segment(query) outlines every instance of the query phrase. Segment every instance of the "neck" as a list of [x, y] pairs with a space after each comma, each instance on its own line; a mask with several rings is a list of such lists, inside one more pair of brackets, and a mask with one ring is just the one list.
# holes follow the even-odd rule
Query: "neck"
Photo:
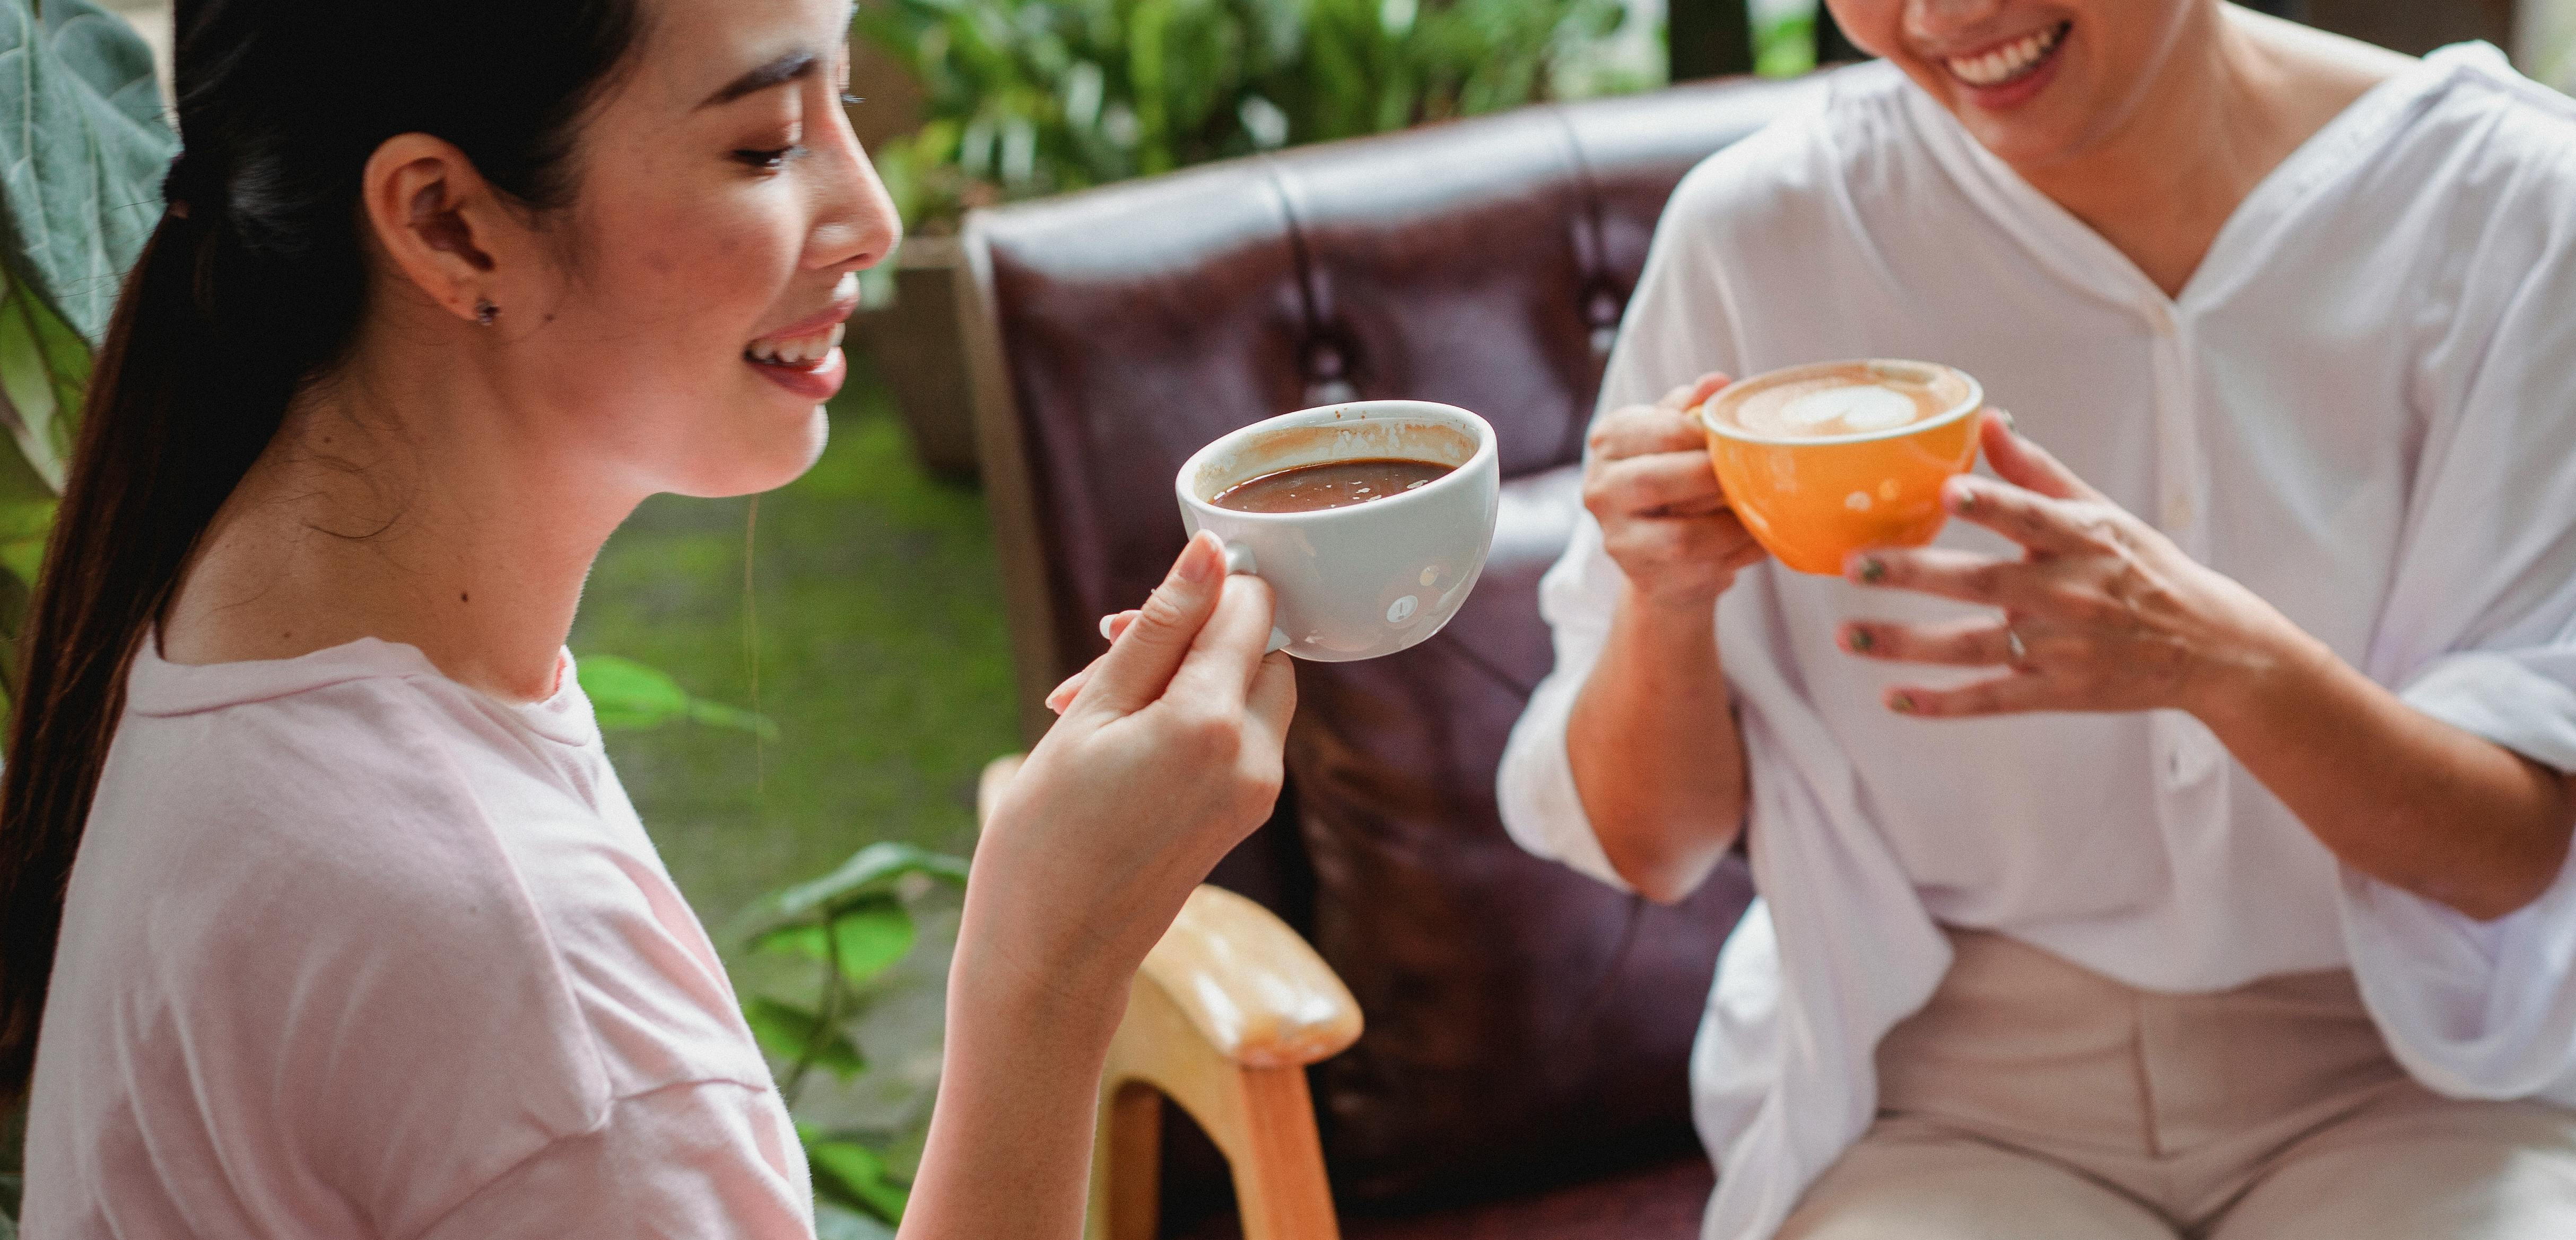
[[2402, 59], [2225, 4], [2197, 5], [2176, 29], [2163, 66], [2125, 117], [2075, 155], [2016, 169], [2028, 182], [2104, 236], [2169, 296], [2178, 295], [2231, 215], [2269, 172]]
[[446, 676], [506, 700], [533, 701], [549, 695], [584, 580], [601, 546], [643, 495], [603, 483], [602, 467], [546, 431], [564, 420], [517, 401], [490, 370], [476, 366], [471, 336], [446, 348], [385, 350], [363, 340], [342, 373], [299, 394], [275, 436], [213, 521], [163, 628], [163, 651], [174, 662], [197, 663], [291, 657], [368, 636], [416, 645]]

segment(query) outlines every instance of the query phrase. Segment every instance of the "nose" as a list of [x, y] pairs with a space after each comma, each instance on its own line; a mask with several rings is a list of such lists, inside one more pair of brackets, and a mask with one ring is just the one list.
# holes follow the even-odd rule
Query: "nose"
[[835, 104], [826, 108], [831, 118], [814, 153], [826, 174], [815, 178], [820, 201], [808, 247], [808, 267], [828, 270], [856, 270], [871, 267], [884, 260], [901, 240], [902, 226], [896, 207], [842, 110]]

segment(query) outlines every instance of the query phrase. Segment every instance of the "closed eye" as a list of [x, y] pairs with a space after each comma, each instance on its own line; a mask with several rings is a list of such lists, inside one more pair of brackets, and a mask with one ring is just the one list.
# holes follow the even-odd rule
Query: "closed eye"
[[800, 144], [769, 149], [740, 149], [733, 152], [734, 158], [747, 165], [765, 171], [776, 171], [782, 169], [788, 161], [803, 157], [808, 149]]

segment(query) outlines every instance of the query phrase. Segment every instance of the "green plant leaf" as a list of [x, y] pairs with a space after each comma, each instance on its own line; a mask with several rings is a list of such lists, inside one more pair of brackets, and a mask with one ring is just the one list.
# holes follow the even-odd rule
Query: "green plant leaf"
[[756, 733], [764, 739], [776, 739], [776, 724], [763, 715], [693, 697], [666, 673], [636, 661], [612, 655], [590, 654], [576, 659], [577, 678], [586, 696], [590, 698], [599, 726], [604, 730], [643, 730], [685, 719], [706, 725]]
[[890, 1226], [899, 1223], [908, 1200], [909, 1187], [893, 1178], [880, 1154], [864, 1145], [849, 1140], [825, 1137], [808, 1125], [797, 1125], [818, 1194], [861, 1211]]
[[31, 591], [37, 579], [56, 509], [52, 500], [28, 501], [0, 501], [0, 568], [4, 568]]
[[755, 995], [743, 1004], [744, 1015], [759, 1045], [770, 1055], [792, 1063], [806, 1059], [846, 1080], [865, 1070], [865, 1059], [855, 1042], [842, 1029], [822, 1027], [816, 1012], [771, 997]]
[[908, 874], [920, 873], [962, 887], [969, 868], [966, 860], [897, 841], [880, 841], [861, 849], [830, 874], [783, 890], [772, 897], [764, 922], [772, 926], [801, 918], [819, 909], [832, 913], [889, 890], [895, 881]]
[[752, 951], [794, 954], [817, 960], [832, 959], [831, 943], [837, 943], [839, 969], [852, 986], [865, 986], [910, 952], [917, 939], [917, 927], [909, 912], [889, 894], [861, 900], [834, 914], [827, 923], [832, 940], [826, 941], [827, 925], [809, 922], [781, 927], [758, 936], [748, 945]]
[[45, 0], [40, 17], [24, 0], [0, 0], [0, 136], [0, 220], [8, 269], [34, 285], [34, 293], [87, 342], [101, 339], [124, 273], [163, 214], [159, 185], [179, 144], [163, 119], [149, 48], [129, 24], [84, 0]]
[[60, 494], [71, 449], [71, 437], [89, 370], [88, 348], [36, 297], [28, 284], [0, 272], [0, 417], [25, 462], [51, 493]]

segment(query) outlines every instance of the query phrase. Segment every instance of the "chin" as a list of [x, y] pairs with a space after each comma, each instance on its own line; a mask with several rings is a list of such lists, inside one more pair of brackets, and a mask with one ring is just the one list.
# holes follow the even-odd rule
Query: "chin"
[[776, 428], [773, 433], [748, 441], [737, 438], [694, 454], [679, 472], [680, 476], [667, 491], [696, 498], [727, 498], [775, 490], [802, 476], [819, 460], [828, 438], [829, 419], [822, 405], [807, 406], [795, 426]]
[[2084, 145], [2081, 135], [2068, 133], [2058, 126], [2019, 121], [1999, 121], [1994, 118], [1971, 114], [1960, 118], [1979, 144], [2005, 163], [2017, 169], [2034, 169], [2050, 167], [2072, 158]]

